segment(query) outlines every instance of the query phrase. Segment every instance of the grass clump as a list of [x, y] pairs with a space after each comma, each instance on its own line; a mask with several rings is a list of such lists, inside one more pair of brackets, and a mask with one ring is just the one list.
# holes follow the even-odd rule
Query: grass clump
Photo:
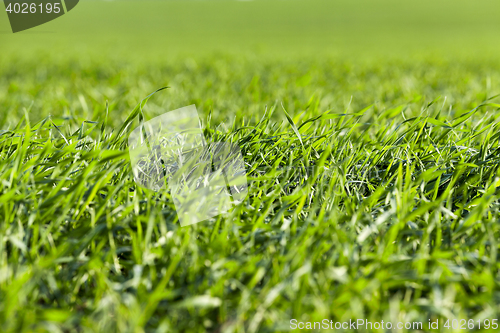
[[[77, 90], [70, 82], [86, 87], [91, 81], [64, 81], [62, 67], [54, 68], [41, 85], [18, 86], [16, 96], [34, 96], [38, 90], [48, 100], [60, 99], [49, 118], [45, 105], [34, 103], [24, 113], [18, 112], [26, 100], [0, 99], [3, 110], [13, 110], [0, 136], [0, 325], [2, 332], [164, 331], [265, 332], [289, 330], [289, 320], [320, 321], [325, 318], [337, 321], [362, 318], [373, 321], [422, 321], [439, 318], [493, 319], [499, 312], [498, 301], [499, 171], [498, 99], [488, 92], [480, 73], [488, 71], [463, 62], [460, 72], [451, 71], [446, 85], [432, 70], [458, 68], [453, 64], [421, 64], [402, 66], [397, 73], [370, 64], [359, 68], [329, 61], [312, 63], [297, 69], [289, 62], [256, 64], [235, 59], [196, 64], [205, 70], [197, 84], [182, 87], [195, 97], [178, 94], [180, 77], [168, 82], [172, 89], [154, 95], [148, 105], [127, 112], [137, 93], [146, 97], [157, 80], [155, 72], [145, 70], [139, 89], [125, 93], [120, 102], [110, 98], [108, 109], [103, 97], [91, 89]], [[244, 202], [227, 215], [184, 228], [180, 227], [168, 192], [155, 193], [138, 187], [133, 181], [126, 145], [128, 134], [140, 115], [148, 118], [166, 110], [196, 102], [202, 111], [206, 138], [239, 143], [246, 161], [250, 193]], [[103, 85], [126, 92], [133, 82], [123, 79], [125, 70], [91, 66], [87, 70], [102, 73]], [[373, 95], [339, 101], [338, 96], [363, 87]], [[67, 96], [62, 98], [52, 79], [61, 77]], [[165, 75], [174, 71], [168, 64], [158, 70]], [[10, 71], [11, 82], [26, 74]], [[223, 81], [228, 70], [232, 71], [234, 81]], [[227, 106], [235, 117], [228, 117], [222, 106]], [[491, 74], [488, 82], [498, 82], [499, 77]], [[346, 75], [327, 76], [344, 70]], [[75, 109], [88, 114], [87, 121]]]

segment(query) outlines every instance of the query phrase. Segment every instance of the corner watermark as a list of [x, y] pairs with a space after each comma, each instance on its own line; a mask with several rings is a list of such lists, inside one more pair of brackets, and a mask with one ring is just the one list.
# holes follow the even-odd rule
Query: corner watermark
[[5, 10], [8, 16], [13, 33], [29, 29], [46, 23], [60, 17], [73, 9], [79, 2], [79, 0], [4, 0]]
[[320, 321], [311, 321], [304, 322], [296, 319], [291, 319], [289, 323], [289, 329], [292, 330], [337, 330], [342, 332], [347, 331], [364, 331], [371, 332], [374, 330], [420, 331], [441, 330], [451, 330], [455, 331], [464, 330], [498, 330], [499, 326], [498, 319], [464, 319], [454, 318], [452, 319], [436, 319], [434, 320], [428, 319], [427, 322], [415, 321], [394, 322], [381, 320], [377, 321], [362, 319], [351, 319], [341, 322], [328, 319], [323, 319]]

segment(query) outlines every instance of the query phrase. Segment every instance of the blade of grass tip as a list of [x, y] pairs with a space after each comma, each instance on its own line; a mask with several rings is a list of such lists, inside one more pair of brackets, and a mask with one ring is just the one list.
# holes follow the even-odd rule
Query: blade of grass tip
[[327, 111], [318, 116], [305, 120], [298, 128], [299, 130], [305, 125], [311, 122], [313, 122], [319, 119], [321, 120], [325, 119], [329, 119], [326, 117], [328, 117], [331, 110], [327, 110]]
[[207, 117], [207, 124], [206, 128], [209, 130], [210, 130], [212, 117], [213, 108], [211, 106], [209, 109], [209, 113]]
[[67, 145], [71, 145], [70, 144], [64, 135], [60, 130], [56, 124], [55, 126], [55, 124], [52, 120], [51, 118], [50, 120], [53, 126], [59, 133], [63, 138]]
[[82, 139], [83, 135], [84, 126], [84, 122], [83, 121], [78, 131], [79, 135], [78, 133], [78, 141], [80, 141]]
[[490, 101], [500, 96], [500, 94], [497, 94], [490, 97], [488, 97], [485, 99], [485, 103], [486, 102]]
[[[29, 110], [24, 109], [26, 110], [24, 112], [25, 116], [26, 126], [25, 128], [27, 136], [31, 131], [31, 127], [29, 117]], [[31, 110], [31, 105], [30, 108]]]
[[286, 116], [286, 117], [292, 128], [299, 140], [301, 144], [303, 149], [305, 150], [302, 139], [300, 133], [297, 128], [294, 122], [290, 116], [287, 112], [282, 102], [281, 104], [282, 108]]
[[[351, 96], [350, 100], [344, 111], [344, 114], [347, 114], [351, 105], [353, 98], [353, 96]], [[338, 126], [339, 128], [343, 126], [345, 118], [346, 117], [342, 117], [339, 119]]]
[[127, 118], [121, 127], [117, 134], [113, 143], [116, 143], [119, 138], [121, 137], [123, 133], [128, 127], [133, 120], [138, 114], [142, 113], [142, 108], [153, 95], [161, 91], [170, 88], [168, 87], [163, 87], [158, 89], [149, 95], [140, 102], [134, 109]]
[[268, 110], [268, 106], [266, 104], [265, 108], [265, 112], [263, 116], [259, 121], [253, 128], [244, 138], [240, 139], [240, 140], [239, 144], [243, 144], [253, 139], [253, 136], [257, 131], [259, 127], [267, 118], [266, 118]]
[[36, 132], [38, 132], [43, 129], [43, 127], [48, 120], [50, 118], [46, 117], [44, 118], [33, 126], [32, 130]]
[[31, 110], [34, 104], [34, 101], [32, 101], [29, 107], [24, 109], [25, 118], [28, 126], [30, 126], [29, 119], [29, 112], [31, 112]]
[[454, 128], [468, 120], [471, 117], [483, 106], [485, 105], [483, 104], [482, 104], [467, 112], [457, 117], [452, 120], [453, 122], [451, 126]]
[[[14, 128], [13, 127], [12, 131], [15, 131], [21, 128], [21, 126], [24, 121], [29, 122], [29, 119], [28, 114], [31, 109], [32, 106], [34, 102], [32, 102], [28, 108], [24, 108], [24, 112], [25, 116], [21, 118]], [[30, 125], [28, 124], [27, 124], [28, 126]]]
[[106, 131], [105, 127], [107, 123], [109, 108], [109, 104], [107, 100], [106, 102], [106, 108], [105, 117], [103, 121], [102, 122], [100, 130], [100, 136], [98, 142], [100, 142], [104, 140]]

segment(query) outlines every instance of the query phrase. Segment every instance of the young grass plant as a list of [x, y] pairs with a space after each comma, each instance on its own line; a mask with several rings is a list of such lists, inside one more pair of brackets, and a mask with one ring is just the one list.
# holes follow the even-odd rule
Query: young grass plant
[[[431, 318], [487, 318], [498, 314], [497, 237], [499, 233], [498, 104], [489, 99], [471, 110], [451, 117], [431, 102], [413, 117], [404, 118], [405, 106], [379, 111], [373, 107], [339, 113], [330, 111], [294, 117], [275, 104], [252, 126], [245, 118], [237, 120], [228, 132], [221, 132], [214, 123], [204, 129], [208, 140], [237, 142], [241, 148], [248, 171], [249, 196], [230, 213], [181, 229], [168, 191], [154, 192], [134, 184], [126, 146], [131, 123], [143, 116], [144, 99], [117, 131], [107, 127], [105, 121], [83, 121], [74, 131], [68, 123], [45, 118], [32, 125], [27, 112], [20, 122], [0, 135], [1, 230], [0, 257], [0, 319], [2, 331], [177, 331], [258, 332], [286, 330], [292, 317], [302, 321], [341, 320], [364, 317], [368, 320], [419, 321], [426, 323]], [[275, 122], [278, 112], [284, 112], [287, 122]]]

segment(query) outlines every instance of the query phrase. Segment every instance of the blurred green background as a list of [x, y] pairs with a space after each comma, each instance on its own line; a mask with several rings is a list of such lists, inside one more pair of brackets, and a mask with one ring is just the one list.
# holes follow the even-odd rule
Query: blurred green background
[[87, 55], [111, 58], [167, 59], [174, 55], [197, 57], [215, 52], [236, 53], [249, 52], [262, 56], [277, 55], [340, 55], [358, 58], [428, 56], [493, 57], [498, 55], [500, 33], [500, 2], [491, 0], [467, 1], [462, 0], [412, 1], [381, 0], [377, 1], [359, 0], [320, 0], [190, 1], [125, 1], [103, 1], [85, 0], [80, 2], [77, 9], [57, 20], [24, 32], [12, 34], [5, 14], [0, 15], [0, 37], [2, 48], [2, 56], [32, 56], [31, 51], [52, 54], [59, 52], [62, 57], [75, 56], [82, 60]]
[[41, 26], [15, 34], [11, 32], [6, 13], [0, 15], [0, 108], [10, 116], [0, 119], [0, 126], [11, 126], [29, 109], [34, 121], [49, 115], [99, 119], [107, 100], [114, 115], [109, 123], [116, 127], [141, 98], [160, 87], [168, 85], [171, 89], [148, 104], [152, 115], [194, 103], [205, 117], [211, 109], [216, 119], [225, 120], [234, 116], [261, 117], [266, 107], [283, 101], [291, 114], [300, 113], [313, 97], [318, 100], [317, 111], [358, 109], [375, 102], [380, 109], [414, 101], [421, 104], [442, 96], [460, 110], [476, 106], [478, 101], [499, 92], [498, 59], [500, 52], [500, 2], [491, 0], [471, 1], [458, 0], [420, 1], [317, 0], [193, 1], [109, 1], [84, 0], [67, 15]]

